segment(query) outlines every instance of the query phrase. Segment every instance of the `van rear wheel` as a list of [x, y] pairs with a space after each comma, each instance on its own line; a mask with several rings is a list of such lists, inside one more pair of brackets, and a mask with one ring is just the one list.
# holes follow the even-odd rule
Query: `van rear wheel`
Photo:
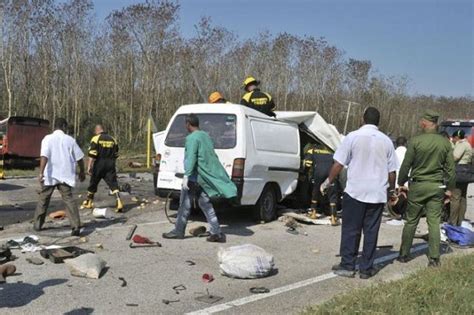
[[260, 220], [265, 222], [269, 222], [275, 219], [276, 215], [277, 203], [277, 193], [275, 189], [272, 185], [266, 185], [256, 205], [257, 214]]

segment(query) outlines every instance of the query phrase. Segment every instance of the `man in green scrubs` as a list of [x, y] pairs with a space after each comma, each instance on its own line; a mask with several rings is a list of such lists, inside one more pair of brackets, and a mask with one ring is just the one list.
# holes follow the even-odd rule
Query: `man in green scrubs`
[[190, 134], [186, 137], [185, 148], [184, 175], [180, 199], [180, 205], [174, 230], [168, 233], [163, 233], [163, 238], [172, 239], [183, 239], [184, 237], [187, 221], [191, 211], [191, 200], [197, 197], [199, 207], [203, 211], [210, 226], [210, 235], [206, 240], [210, 242], [226, 242], [226, 237], [222, 232], [212, 204], [209, 199], [214, 197], [219, 198], [231, 199], [237, 197], [237, 189], [217, 157], [212, 140], [207, 133], [199, 129], [199, 120], [196, 115], [191, 114], [186, 117], [186, 128]]

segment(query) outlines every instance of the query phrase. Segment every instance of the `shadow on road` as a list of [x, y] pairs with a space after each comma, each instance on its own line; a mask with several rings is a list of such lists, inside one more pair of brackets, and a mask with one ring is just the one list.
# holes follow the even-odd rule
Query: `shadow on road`
[[44, 290], [45, 288], [62, 284], [68, 281], [67, 279], [51, 279], [42, 282], [36, 285], [25, 283], [6, 283], [0, 285], [0, 308], [12, 308], [21, 307], [26, 305], [35, 300], [44, 294]]
[[0, 191], [11, 191], [20, 190], [26, 188], [25, 186], [10, 184], [1, 183], [0, 186]]
[[88, 315], [93, 313], [94, 312], [94, 308], [86, 307], [82, 307], [80, 308], [74, 309], [70, 311], [64, 313], [63, 315]]

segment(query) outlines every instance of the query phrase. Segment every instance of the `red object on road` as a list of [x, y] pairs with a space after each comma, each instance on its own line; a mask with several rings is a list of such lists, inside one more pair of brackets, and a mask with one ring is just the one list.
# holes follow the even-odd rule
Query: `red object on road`
[[155, 242], [152, 242], [149, 238], [145, 237], [142, 236], [137, 234], [138, 235], [134, 235], [132, 239], [133, 242], [139, 244], [155, 244]]
[[214, 278], [213, 275], [209, 273], [206, 273], [202, 275], [202, 278], [203, 282], [208, 283], [212, 282], [213, 280], [214, 282]]

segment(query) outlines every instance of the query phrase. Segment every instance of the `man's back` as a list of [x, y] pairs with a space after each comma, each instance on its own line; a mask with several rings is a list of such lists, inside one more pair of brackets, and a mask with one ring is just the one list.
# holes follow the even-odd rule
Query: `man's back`
[[115, 139], [111, 136], [104, 132], [98, 135], [94, 136], [91, 141], [89, 152], [89, 156], [93, 158], [100, 159], [116, 159], [118, 156], [118, 146]]
[[400, 170], [399, 182], [402, 181], [406, 182], [408, 179], [408, 173], [411, 169], [410, 175], [413, 181], [436, 182], [442, 183], [446, 173], [450, 174], [454, 163], [450, 144], [448, 140], [434, 131], [432, 132], [426, 132], [414, 137], [410, 142], [405, 157], [404, 161]]
[[348, 175], [346, 191], [351, 197], [362, 202], [373, 203], [382, 203], [387, 201], [386, 189], [388, 188], [388, 173], [396, 171], [398, 164], [392, 142], [387, 136], [380, 132], [375, 125], [364, 125], [364, 126], [348, 135], [343, 142], [334, 155], [334, 159], [343, 165], [348, 166]]
[[75, 183], [75, 168], [76, 162], [83, 158], [83, 154], [74, 139], [60, 130], [56, 130], [52, 134], [48, 135], [43, 139], [41, 149], [41, 156], [47, 158], [48, 160], [45, 171], [45, 185], [54, 185], [58, 183], [65, 183], [73, 187]]

